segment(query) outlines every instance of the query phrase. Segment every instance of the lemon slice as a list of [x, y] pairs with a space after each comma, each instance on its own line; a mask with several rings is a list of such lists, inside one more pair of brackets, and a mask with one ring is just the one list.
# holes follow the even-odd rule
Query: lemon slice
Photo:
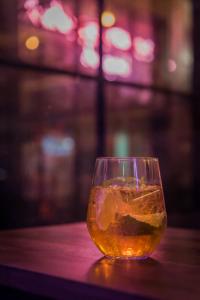
[[163, 222], [163, 220], [165, 216], [165, 212], [161, 212], [161, 213], [148, 214], [142, 215], [129, 214], [130, 216], [134, 218], [138, 221], [146, 223], [148, 223], [148, 224], [157, 228], [161, 226]]

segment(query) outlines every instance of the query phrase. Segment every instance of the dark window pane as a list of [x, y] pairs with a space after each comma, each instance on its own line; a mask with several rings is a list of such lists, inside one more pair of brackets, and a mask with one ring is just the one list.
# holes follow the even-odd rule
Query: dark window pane
[[1, 196], [4, 215], [5, 224], [12, 226], [20, 226], [63, 222], [83, 218], [86, 208], [89, 189], [91, 181], [90, 177], [95, 157], [96, 140], [95, 135], [94, 97], [96, 86], [94, 82], [75, 78], [46, 75], [20, 71], [16, 72], [3, 69], [1, 73], [1, 124], [0, 131], [1, 137], [0, 158]]

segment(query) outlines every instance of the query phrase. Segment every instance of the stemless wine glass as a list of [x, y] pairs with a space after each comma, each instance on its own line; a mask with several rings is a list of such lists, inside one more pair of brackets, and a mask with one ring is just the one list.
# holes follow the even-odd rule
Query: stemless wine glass
[[92, 239], [101, 252], [108, 257], [121, 259], [125, 258], [138, 259], [144, 259], [149, 257], [159, 243], [164, 231], [166, 227], [167, 219], [159, 167], [159, 163], [157, 158], [145, 157], [129, 157], [125, 158], [111, 157], [103, 157], [96, 160], [93, 182], [90, 194], [87, 217], [87, 226]]

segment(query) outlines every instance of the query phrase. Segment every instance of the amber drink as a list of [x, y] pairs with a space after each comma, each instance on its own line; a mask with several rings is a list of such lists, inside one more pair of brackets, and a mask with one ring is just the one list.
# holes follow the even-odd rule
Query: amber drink
[[149, 180], [149, 184], [147, 178], [141, 177], [121, 176], [123, 177], [116, 177], [103, 181], [99, 184], [93, 186], [90, 193], [87, 218], [87, 226], [92, 239], [96, 245], [104, 255], [113, 258], [127, 258], [140, 259], [149, 257], [158, 245], [166, 227], [166, 213], [163, 195], [162, 187], [158, 180]]

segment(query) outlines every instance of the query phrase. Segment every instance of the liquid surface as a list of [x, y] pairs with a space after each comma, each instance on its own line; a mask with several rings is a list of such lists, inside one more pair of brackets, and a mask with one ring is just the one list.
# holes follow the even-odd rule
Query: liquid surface
[[97, 186], [92, 188], [90, 195], [87, 219], [88, 230], [94, 242], [101, 251], [104, 254], [111, 257], [120, 258], [143, 258], [147, 257], [152, 253], [159, 242], [166, 226], [166, 213], [164, 205], [163, 193], [160, 186], [152, 185], [143, 185], [139, 187], [114, 185]]

